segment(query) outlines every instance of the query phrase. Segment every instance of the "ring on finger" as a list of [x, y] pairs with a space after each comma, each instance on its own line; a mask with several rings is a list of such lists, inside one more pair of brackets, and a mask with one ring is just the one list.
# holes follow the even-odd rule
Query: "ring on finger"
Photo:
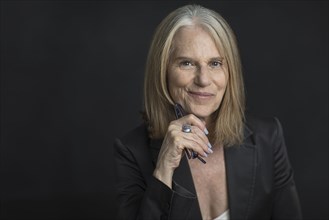
[[184, 124], [182, 127], [182, 131], [185, 133], [191, 133], [192, 132], [191, 128], [192, 130], [191, 125], [187, 124]]

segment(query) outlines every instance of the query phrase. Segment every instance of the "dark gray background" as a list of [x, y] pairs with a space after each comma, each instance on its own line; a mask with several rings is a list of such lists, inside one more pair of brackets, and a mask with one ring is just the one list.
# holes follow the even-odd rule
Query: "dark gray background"
[[[79, 1], [62, 2], [26, 1], [1, 1], [1, 174], [0, 179], [1, 219], [74, 219], [78, 218], [95, 219], [114, 219], [112, 146], [114, 137], [121, 135], [141, 122], [139, 112], [142, 108], [143, 71], [148, 48], [155, 27], [170, 11], [189, 2], [125, 2], [102, 1], [97, 2]], [[290, 159], [295, 171], [295, 176], [305, 219], [328, 219], [328, 22], [328, 1], [299, 2], [277, 1], [272, 2], [250, 1], [213, 1], [200, 3], [219, 12], [228, 20], [237, 35], [244, 68], [247, 96], [247, 108], [251, 113], [267, 116], [277, 116], [283, 124]]]

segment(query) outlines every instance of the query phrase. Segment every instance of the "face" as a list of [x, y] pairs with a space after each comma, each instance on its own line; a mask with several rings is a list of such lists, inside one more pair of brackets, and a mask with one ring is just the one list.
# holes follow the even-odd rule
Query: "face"
[[217, 48], [211, 36], [203, 29], [197, 26], [186, 26], [178, 30], [173, 40], [173, 53], [170, 59], [167, 75], [168, 86], [170, 94], [174, 102], [181, 104], [186, 112], [191, 113], [203, 119], [207, 122], [212, 114], [219, 108], [226, 88], [228, 77], [227, 67], [220, 52]]

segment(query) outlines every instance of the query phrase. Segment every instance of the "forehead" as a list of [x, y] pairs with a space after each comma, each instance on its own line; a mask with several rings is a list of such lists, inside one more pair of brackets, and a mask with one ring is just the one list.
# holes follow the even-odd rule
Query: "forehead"
[[199, 25], [191, 25], [189, 26], [184, 26], [178, 29], [173, 38], [172, 45], [172, 50], [175, 54], [180, 53], [192, 52], [197, 53], [208, 54], [208, 55], [212, 54], [217, 57], [220, 53], [218, 46], [215, 41], [213, 37], [208, 29]]

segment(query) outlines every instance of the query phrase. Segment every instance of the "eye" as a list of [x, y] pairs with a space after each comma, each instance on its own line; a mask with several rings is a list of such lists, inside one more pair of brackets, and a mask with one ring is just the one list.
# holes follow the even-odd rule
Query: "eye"
[[219, 67], [223, 64], [222, 63], [221, 61], [211, 61], [210, 66], [214, 68]]
[[191, 61], [187, 60], [183, 60], [185, 61], [181, 61], [179, 64], [180, 67], [186, 69], [192, 68], [194, 65]]
[[179, 64], [182, 66], [192, 66], [192, 63], [189, 61], [183, 61]]

